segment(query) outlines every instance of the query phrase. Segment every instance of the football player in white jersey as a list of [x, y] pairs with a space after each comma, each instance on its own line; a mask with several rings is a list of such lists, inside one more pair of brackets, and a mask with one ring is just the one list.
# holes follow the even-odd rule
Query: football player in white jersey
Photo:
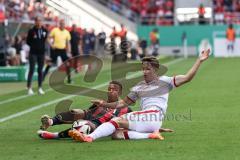
[[[144, 80], [133, 87], [127, 97], [119, 101], [111, 103], [108, 103], [102, 100], [94, 100], [91, 102], [97, 105], [112, 108], [117, 108], [121, 107], [135, 103], [137, 99], [140, 99], [140, 103], [141, 111], [132, 112], [112, 119], [111, 121], [104, 123], [98, 127], [95, 131], [88, 135], [85, 135], [77, 131], [70, 131], [69, 134], [72, 138], [78, 141], [85, 142], [91, 142], [101, 137], [108, 136], [114, 134], [122, 134], [125, 139], [157, 139], [164, 140], [159, 131], [161, 128], [163, 119], [166, 112], [168, 99], [168, 94], [173, 88], [178, 87], [186, 83], [191, 81], [197, 72], [201, 64], [209, 58], [210, 49], [209, 49], [202, 52], [190, 70], [184, 75], [178, 75], [174, 77], [161, 76], [159, 77], [157, 73], [160, 65], [158, 60], [154, 57], [147, 57], [142, 59], [142, 63], [143, 69]], [[123, 127], [123, 131], [119, 130], [116, 130]]]

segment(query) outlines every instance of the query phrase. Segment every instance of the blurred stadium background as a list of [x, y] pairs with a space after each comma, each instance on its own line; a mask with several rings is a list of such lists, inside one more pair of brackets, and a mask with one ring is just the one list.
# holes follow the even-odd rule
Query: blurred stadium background
[[[26, 79], [23, 74], [18, 73], [27, 71], [18, 69], [28, 64], [28, 56], [29, 48], [26, 44], [26, 38], [27, 30], [32, 26], [34, 17], [39, 16], [43, 18], [45, 27], [50, 31], [53, 27], [57, 26], [60, 19], [64, 19], [66, 23], [66, 27], [70, 32], [72, 24], [77, 24], [80, 37], [84, 35], [83, 29], [89, 34], [93, 33], [95, 40], [95, 54], [105, 57], [110, 53], [100, 53], [96, 52], [99, 47], [99, 33], [103, 31], [107, 36], [106, 43], [110, 41], [110, 36], [113, 32], [113, 27], [116, 27], [116, 31], [120, 31], [120, 24], [124, 25], [127, 31], [127, 38], [132, 44], [128, 51], [128, 58], [134, 60], [146, 52], [151, 55], [160, 56], [164, 55], [178, 57], [198, 56], [200, 50], [207, 48], [212, 48], [213, 57], [219, 57], [240, 56], [240, 49], [239, 45], [235, 45], [235, 51], [231, 55], [227, 52], [226, 33], [227, 25], [234, 24], [237, 36], [235, 44], [239, 44], [239, 28], [240, 18], [239, 14], [240, 10], [240, 6], [239, 1], [235, 0], [145, 0], [68, 0], [1, 0], [0, 5], [0, 66], [19, 66], [13, 73], [10, 68], [8, 73], [5, 69], [5, 67], [1, 67], [1, 81], [17, 81]], [[47, 48], [45, 52], [49, 52]]]
[[[71, 159], [81, 158], [86, 159], [145, 159], [240, 159], [238, 151], [239, 145], [239, 106], [239, 79], [240, 33], [240, 0], [234, 0], [0, 0], [0, 140], [0, 159], [54, 159], [58, 158]], [[44, 25], [50, 32], [63, 18], [66, 24], [66, 29], [70, 31], [73, 24], [77, 25], [78, 32], [81, 38], [86, 34], [94, 34], [94, 49], [92, 54], [102, 58], [104, 62], [103, 69], [96, 82], [89, 84], [83, 81], [84, 69], [80, 69], [78, 73], [73, 73], [74, 85], [82, 85], [104, 89], [110, 78], [111, 59], [116, 56], [118, 60], [136, 63], [144, 56], [152, 55], [158, 57], [161, 63], [166, 64], [169, 68], [169, 75], [185, 73], [191, 67], [201, 50], [211, 48], [211, 57], [202, 68], [193, 83], [173, 93], [169, 105], [169, 113], [174, 114], [185, 114], [192, 117], [191, 121], [187, 120], [182, 122], [171, 120], [166, 122], [165, 126], [176, 130], [176, 134], [166, 135], [166, 141], [162, 142], [149, 141], [129, 142], [111, 142], [102, 140], [98, 143], [92, 144], [76, 144], [69, 141], [42, 141], [37, 137], [36, 132], [40, 123], [39, 119], [42, 114], [48, 114], [53, 115], [56, 103], [64, 99], [74, 99], [74, 107], [88, 106], [90, 97], [77, 97], [73, 95], [66, 95], [53, 91], [46, 80], [43, 87], [47, 94], [40, 96], [39, 95], [27, 96], [26, 81], [28, 70], [28, 61], [29, 47], [26, 43], [27, 30], [33, 26], [35, 16], [42, 17]], [[99, 53], [99, 48], [102, 44], [100, 35], [101, 31], [106, 33], [104, 44], [111, 42], [114, 26], [117, 32], [121, 33], [121, 23], [127, 31], [126, 39], [132, 44], [127, 51], [127, 59], [118, 58], [119, 48], [115, 54], [107, 50]], [[233, 53], [227, 50], [226, 30], [229, 24], [233, 24], [236, 34], [235, 47]], [[46, 55], [50, 54], [49, 48], [46, 48]], [[115, 40], [119, 44], [121, 35]], [[34, 79], [37, 80], [37, 73], [34, 73]], [[57, 131], [65, 127], [56, 127]]]

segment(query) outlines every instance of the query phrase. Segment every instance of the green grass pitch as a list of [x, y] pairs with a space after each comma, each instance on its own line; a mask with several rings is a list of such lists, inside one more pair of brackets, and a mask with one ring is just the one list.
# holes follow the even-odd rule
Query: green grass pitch
[[[228, 159], [235, 160], [240, 159], [240, 155], [239, 151], [240, 145], [240, 129], [239, 125], [240, 119], [240, 58], [218, 59], [209, 58], [202, 66], [192, 82], [176, 89], [170, 93], [167, 115], [168, 118], [163, 122], [163, 127], [175, 129], [174, 133], [164, 133], [165, 141], [149, 140], [138, 140], [114, 141], [109, 138], [100, 139], [93, 143], [80, 143], [74, 142], [70, 139], [62, 140], [43, 140], [38, 137], [36, 133], [40, 124], [40, 116], [44, 114], [54, 115], [55, 103], [12, 119], [0, 123], [0, 160], [52, 160], [57, 159], [62, 160], [66, 159], [95, 160], [129, 160], [137, 159], [140, 160], [154, 160], [199, 159], [219, 159], [217, 160]], [[28, 109], [66, 96], [51, 90], [43, 96], [32, 96], [6, 103], [0, 105], [0, 119], [20, 112]], [[170, 65], [167, 75], [171, 75], [184, 74], [193, 64], [196, 58], [189, 58]], [[93, 98], [77, 96], [71, 98], [74, 102], [73, 107], [77, 107], [84, 108], [90, 105], [89, 100]], [[23, 90], [0, 95], [0, 103], [5, 100], [20, 96], [26, 94], [26, 90]], [[110, 72], [105, 69], [94, 84], [89, 84], [92, 86], [106, 82], [110, 76]], [[50, 131], [58, 131], [69, 127], [69, 125], [51, 127]], [[76, 77], [74, 80], [76, 84], [81, 84], [81, 78]], [[45, 84], [44, 88], [47, 89], [49, 85]], [[0, 83], [0, 92], [3, 92], [2, 88]], [[137, 110], [137, 104], [132, 108]], [[8, 87], [12, 88], [10, 83]], [[106, 89], [106, 86], [100, 89]]]

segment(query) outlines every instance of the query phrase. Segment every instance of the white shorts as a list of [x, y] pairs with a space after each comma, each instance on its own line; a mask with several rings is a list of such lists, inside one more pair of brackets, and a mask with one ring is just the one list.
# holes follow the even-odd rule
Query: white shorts
[[131, 130], [139, 132], [147, 133], [151, 133], [155, 131], [160, 129], [162, 125], [163, 115], [161, 111], [159, 110], [154, 110], [150, 109], [148, 110], [138, 111], [125, 114], [125, 115], [122, 116], [127, 119], [129, 123], [129, 130]]

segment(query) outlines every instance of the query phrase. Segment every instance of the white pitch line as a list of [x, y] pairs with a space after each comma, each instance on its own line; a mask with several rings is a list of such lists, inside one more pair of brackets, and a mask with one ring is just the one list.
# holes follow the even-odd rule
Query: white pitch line
[[[65, 97], [64, 97], [48, 102], [35, 106], [32, 107], [26, 110], [16, 113], [0, 119], [0, 123], [7, 121], [12, 119], [26, 114], [31, 112], [42, 108], [53, 104], [63, 100], [71, 98], [77, 96], [75, 95], [70, 95]], [[167, 66], [174, 64], [183, 60], [183, 58], [179, 59], [163, 64]], [[93, 89], [97, 89], [108, 85], [108, 82], [104, 83], [103, 83], [92, 88]], [[78, 92], [81, 94], [86, 93], [92, 90], [90, 89], [88, 90], [84, 90], [86, 91]], [[139, 72], [137, 72], [134, 74], [135, 76], [139, 75]]]
[[[27, 95], [24, 95], [12, 98], [5, 100], [0, 102], [0, 105], [11, 102], [22, 99], [29, 97], [31, 97], [35, 95], [37, 94], [35, 94], [31, 96], [26, 94]], [[53, 89], [50, 88], [46, 90], [45, 89], [45, 93]]]
[[[27, 95], [24, 95], [16, 97], [1, 101], [0, 104], [1, 105], [7, 103], [8, 103], [22, 99], [29, 97], [30, 97], [30, 96], [26, 94]], [[49, 88], [45, 90], [45, 94], [46, 93], [52, 90], [53, 92], [53, 89]], [[75, 78], [81, 76], [79, 75], [75, 75], [71, 78]], [[106, 68], [102, 71], [106, 71], [107, 69]], [[36, 95], [35, 93], [34, 95], [30, 95], [32, 96]]]
[[[0, 119], [0, 123], [4, 122], [11, 119], [21, 116], [36, 110], [40, 109], [44, 107], [46, 107], [53, 104], [63, 100], [71, 98], [76, 96], [78, 95], [70, 95], [65, 97], [59, 98], [58, 99], [45, 103], [44, 103], [40, 105], [34, 106], [28, 109], [17, 113]], [[96, 86], [92, 88], [93, 89], [97, 89], [108, 85], [108, 81], [107, 83], [104, 83]], [[81, 92], [78, 93], [81, 94], [87, 93], [91, 91], [91, 89], [89, 89]]]

